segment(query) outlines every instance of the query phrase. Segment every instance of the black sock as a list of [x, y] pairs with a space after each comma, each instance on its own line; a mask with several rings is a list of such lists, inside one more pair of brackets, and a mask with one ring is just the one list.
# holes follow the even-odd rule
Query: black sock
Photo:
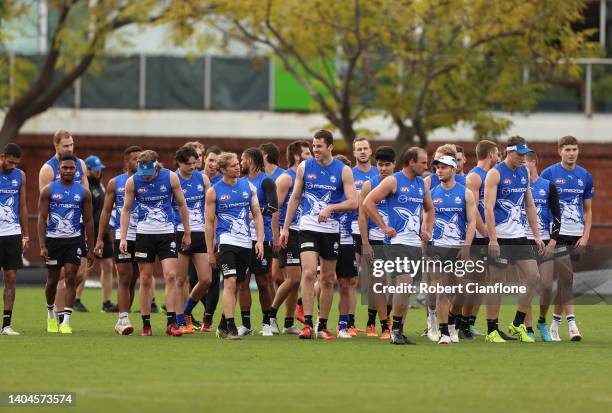
[[498, 319], [487, 319], [487, 328], [488, 334], [498, 330]]
[[440, 332], [443, 335], [450, 336], [449, 330], [448, 327], [448, 323], [441, 323], [439, 324]]
[[268, 311], [262, 311], [262, 314], [263, 324], [265, 324], [269, 325], [270, 323], [270, 312]]
[[475, 326], [476, 316], [470, 315], [468, 319], [468, 323], [470, 326], [474, 326], [474, 324]]
[[518, 311], [517, 310], [513, 324], [516, 328], [517, 327], [522, 324], [524, 324], [526, 313]]
[[105, 300], [104, 302], [103, 300], [103, 305], [110, 306], [111, 302], [110, 300]]
[[213, 316], [213, 315], [209, 313], [205, 313], [203, 318], [203, 322], [206, 324], [212, 324]]
[[227, 328], [227, 320], [223, 314], [219, 323], [219, 327], [217, 327], [221, 330], [226, 330]]
[[391, 316], [392, 310], [392, 305], [387, 305], [387, 314], [388, 320]]
[[319, 331], [327, 329], [327, 319], [320, 318], [319, 321], [318, 325], [318, 329]]
[[464, 329], [468, 329], [469, 327], [469, 317], [466, 317], [462, 316], [461, 319], [461, 328]]
[[450, 312], [449, 311], [448, 318], [448, 324], [451, 325], [455, 325], [456, 327], [456, 322], [457, 316], [454, 314]]
[[394, 330], [398, 330], [402, 331], [402, 317], [397, 316], [393, 316], [393, 322], [392, 329]]
[[248, 310], [241, 310], [241, 317], [243, 326], [249, 329], [251, 329], [250, 314], [250, 309]]
[[349, 318], [348, 327], [355, 327], [355, 315], [353, 314], [349, 314]]
[[75, 305], [77, 303], [81, 303], [81, 302], [80, 298], [75, 298]]
[[304, 315], [304, 324], [309, 326], [312, 327], [313, 327], [312, 316], [313, 315]]
[[300, 296], [297, 300], [297, 305], [301, 305], [299, 306], [303, 305], [302, 300], [302, 299]]
[[12, 311], [13, 310], [4, 310], [3, 315], [3, 323], [2, 328], [6, 327], [11, 325]]
[[278, 309], [271, 307], [269, 311], [269, 317], [272, 318], [277, 318], [277, 313]]
[[534, 331], [532, 327], [530, 326], [531, 327], [527, 327], [526, 329], [528, 333], [534, 333]]
[[150, 317], [150, 315], [143, 315], [141, 316], [143, 323], [143, 328], [151, 328]]
[[285, 328], [289, 328], [289, 327], [293, 326], [294, 322], [294, 318], [292, 317], [286, 317], [284, 322], [284, 326]]
[[375, 325], [377, 310], [368, 308], [368, 320], [367, 325]]
[[63, 322], [64, 316], [64, 311], [61, 311], [57, 313], [59, 322], [61, 324]]
[[176, 323], [176, 313], [174, 312], [167, 312], [167, 325], [170, 325]]
[[389, 328], [388, 325], [388, 320], [380, 320], [381, 329], [383, 332]]
[[227, 318], [226, 321], [227, 326], [227, 330], [231, 330], [236, 329], [234, 318]]
[[541, 316], [538, 319], [538, 323], [541, 324], [547, 323], [546, 322], [546, 318]]

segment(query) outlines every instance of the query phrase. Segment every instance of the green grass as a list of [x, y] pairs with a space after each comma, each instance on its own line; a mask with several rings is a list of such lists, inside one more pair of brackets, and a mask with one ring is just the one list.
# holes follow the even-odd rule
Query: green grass
[[[396, 346], [363, 336], [344, 341], [302, 341], [293, 336], [266, 338], [258, 336], [235, 342], [216, 339], [213, 334], [197, 334], [173, 339], [163, 335], [164, 315], [153, 315], [154, 337], [119, 337], [112, 332], [116, 315], [99, 313], [100, 290], [86, 290], [83, 300], [92, 312], [73, 315], [73, 335], [46, 334], [45, 329], [46, 310], [42, 288], [18, 288], [13, 327], [23, 335], [19, 337], [0, 336], [0, 391], [76, 391], [76, 408], [69, 411], [105, 412], [182, 411], [195, 407], [200, 411], [342, 411], [388, 411], [393, 408], [433, 412], [481, 412], [522, 408], [546, 411], [609, 411], [612, 404], [612, 374], [610, 308], [603, 306], [581, 306], [576, 309], [584, 341], [553, 343], [487, 345], [482, 338], [445, 347], [436, 346], [415, 333], [425, 325], [423, 310], [411, 310], [406, 327], [407, 334], [418, 342], [417, 346]], [[252, 317], [254, 327], [261, 321], [254, 295]], [[504, 326], [509, 321], [514, 310], [506, 305], [502, 318]], [[362, 326], [366, 317], [366, 307], [359, 305], [357, 319]], [[141, 326], [137, 313], [130, 316], [137, 329]], [[482, 315], [477, 324], [482, 331], [485, 327]], [[567, 338], [567, 327], [564, 321], [562, 338]]]

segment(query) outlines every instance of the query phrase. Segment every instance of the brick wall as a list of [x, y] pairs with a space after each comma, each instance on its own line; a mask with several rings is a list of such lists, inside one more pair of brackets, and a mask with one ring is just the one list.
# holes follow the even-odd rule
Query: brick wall
[[[123, 165], [123, 151], [127, 146], [136, 145], [156, 150], [160, 155], [160, 159], [167, 167], [174, 168], [173, 156], [176, 149], [194, 138], [91, 136], [75, 137], [76, 156], [84, 158], [91, 154], [99, 155], [107, 167], [102, 178], [104, 182], [121, 172]], [[589, 170], [593, 175], [596, 188], [596, 194], [593, 204], [594, 211], [593, 218], [594, 226], [591, 236], [591, 242], [595, 244], [612, 244], [612, 179], [608, 176], [612, 170], [612, 144], [581, 144], [580, 164]], [[39, 263], [36, 229], [36, 222], [38, 191], [38, 173], [41, 167], [54, 153], [50, 136], [34, 135], [20, 135], [17, 140], [24, 153], [21, 167], [27, 174], [27, 189], [28, 209], [31, 217], [29, 221], [30, 232], [32, 240], [32, 247], [26, 254], [27, 259]], [[203, 138], [199, 140], [206, 146], [218, 145], [227, 150], [239, 153], [248, 147], [258, 145], [269, 140]], [[558, 161], [556, 145], [547, 143], [535, 143], [530, 145], [539, 155], [542, 169]], [[457, 142], [465, 148], [468, 159], [466, 171], [474, 165], [475, 157], [475, 142]], [[285, 164], [284, 152], [290, 140], [280, 140], [276, 142], [281, 150], [281, 166]], [[431, 155], [439, 143], [429, 143], [427, 150]], [[392, 142], [376, 141], [373, 146], [387, 145]], [[349, 148], [338, 151], [352, 158]]]

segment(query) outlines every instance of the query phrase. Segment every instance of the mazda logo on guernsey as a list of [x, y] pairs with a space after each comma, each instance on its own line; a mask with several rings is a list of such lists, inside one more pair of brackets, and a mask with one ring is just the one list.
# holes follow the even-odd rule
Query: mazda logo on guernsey
[[503, 188], [501, 192], [502, 192], [503, 195], [506, 195], [510, 194], [510, 190], [507, 188]]
[[406, 203], [408, 201], [408, 197], [405, 195], [400, 195], [398, 198], [398, 202], [401, 203]]

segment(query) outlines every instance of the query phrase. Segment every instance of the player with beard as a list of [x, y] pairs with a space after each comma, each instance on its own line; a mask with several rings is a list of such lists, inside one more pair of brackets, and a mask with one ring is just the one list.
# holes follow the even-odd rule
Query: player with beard
[[254, 223], [251, 219], [251, 235], [253, 242], [251, 260], [245, 281], [241, 285], [239, 296], [243, 325], [237, 329], [241, 336], [253, 334], [250, 323], [251, 295], [249, 285], [251, 275], [255, 275], [262, 312], [263, 336], [270, 336], [280, 333], [275, 320], [272, 325], [270, 319], [270, 308], [274, 294], [271, 281], [272, 239], [272, 215], [278, 213], [278, 204], [275, 181], [263, 171], [264, 164], [262, 152], [256, 148], [247, 148], [243, 153], [241, 159], [241, 170], [256, 190], [258, 201], [262, 212], [264, 227], [264, 251], [263, 258], [257, 260], [255, 252], [256, 237]]
[[[390, 240], [390, 245], [396, 245], [394, 256], [405, 257], [414, 262], [421, 260], [423, 243], [430, 241], [434, 219], [433, 206], [429, 190], [425, 185], [421, 176], [427, 169], [427, 152], [420, 148], [413, 147], [406, 150], [403, 155], [403, 169], [384, 179], [375, 189], [370, 192], [364, 201], [364, 207], [368, 215]], [[393, 322], [390, 343], [397, 345], [416, 344], [403, 335], [404, 320], [408, 306], [408, 297], [406, 293], [396, 292], [393, 297]], [[412, 278], [420, 274], [394, 273], [395, 285], [407, 285], [412, 283]], [[387, 204], [389, 219], [389, 224], [385, 223], [378, 211], [377, 206], [383, 199]]]
[[[76, 292], [76, 280], [78, 268], [81, 262], [82, 248], [84, 243], [81, 225], [82, 220], [86, 230], [88, 249], [86, 261], [86, 265], [93, 265], [93, 246], [94, 234], [91, 207], [91, 194], [88, 189], [74, 180], [79, 161], [75, 156], [68, 154], [63, 154], [58, 162], [60, 174], [59, 180], [55, 180], [44, 187], [39, 196], [39, 209], [37, 229], [40, 247], [40, 256], [45, 260], [48, 270], [47, 282], [45, 288], [48, 315], [47, 320], [47, 332], [55, 333], [72, 334], [70, 323]], [[65, 304], [63, 320], [58, 327], [55, 315], [55, 297], [62, 267], [65, 275]]]
[[[360, 192], [360, 203], [359, 218], [360, 234], [362, 242], [362, 256], [370, 262], [374, 257], [374, 252], [372, 246], [383, 246], [386, 237], [383, 231], [372, 219], [368, 219], [367, 211], [364, 206], [364, 202], [368, 194], [380, 184], [384, 179], [392, 174], [395, 168], [395, 152], [392, 147], [386, 146], [382, 146], [377, 149], [374, 156], [378, 175], [374, 176], [371, 180], [364, 183]], [[369, 317], [366, 331], [368, 336], [373, 337], [377, 336], [375, 324], [369, 324], [375, 322], [376, 311], [378, 312], [381, 328], [380, 340], [390, 340], [390, 334], [387, 296], [380, 294], [374, 294], [372, 288], [371, 284], [368, 293], [368, 313]], [[388, 225], [388, 212], [385, 198], [377, 204], [377, 209], [384, 222]], [[372, 283], [373, 279], [368, 280]]]
[[[558, 151], [561, 161], [547, 168], [540, 175], [554, 184], [557, 188], [561, 210], [561, 225], [558, 246], [556, 253], [555, 270], [559, 278], [559, 284], [550, 331], [553, 341], [561, 341], [558, 331], [563, 313], [565, 311], [570, 341], [580, 341], [582, 337], [575, 321], [572, 285], [574, 276], [571, 260], [577, 260], [579, 255], [588, 244], [592, 222], [592, 199], [594, 195], [594, 187], [592, 175], [584, 168], [577, 164], [579, 153], [578, 140], [572, 136], [565, 136], [558, 141]], [[545, 323], [545, 318], [541, 317], [537, 323]]]
[[[277, 313], [281, 304], [285, 302], [286, 313], [284, 323], [283, 334], [299, 334], [300, 330], [294, 325], [294, 315], [296, 310], [298, 291], [301, 279], [301, 274], [299, 244], [299, 226], [300, 210], [297, 211], [289, 227], [289, 236], [286, 248], [281, 249], [280, 254], [286, 274], [283, 282], [277, 289], [270, 311], [271, 323], [277, 323]], [[272, 226], [273, 232], [278, 231], [284, 226], [288, 202], [292, 194], [298, 167], [302, 162], [312, 158], [309, 143], [305, 141], [294, 141], [287, 146], [287, 156], [289, 168], [277, 178], [276, 182], [278, 202], [281, 206], [278, 214], [272, 216]]]
[[[133, 203], [131, 211], [131, 215], [126, 236], [127, 242], [127, 251], [121, 253], [119, 246], [121, 236], [120, 219], [115, 219], [114, 228], [115, 235], [114, 246], [114, 258], [118, 276], [118, 285], [117, 294], [119, 315], [115, 328], [116, 333], [122, 335], [129, 335], [133, 332], [134, 328], [130, 321], [128, 316], [134, 297], [136, 282], [139, 276], [138, 264], [135, 255], [135, 246], [137, 223], [137, 216], [136, 203]], [[104, 250], [105, 242], [102, 230], [108, 226], [112, 212], [119, 218], [124, 204], [125, 188], [127, 180], [137, 172], [137, 164], [142, 148], [138, 146], [130, 146], [124, 150], [124, 168], [125, 172], [111, 179], [107, 185], [103, 208], [101, 213], [95, 252], [99, 255]]]
[[332, 303], [335, 273], [340, 239], [338, 213], [357, 209], [358, 202], [351, 169], [338, 160], [333, 158], [333, 135], [329, 131], [321, 130], [314, 134], [312, 148], [315, 158], [303, 162], [298, 167], [293, 191], [290, 198], [281, 237], [281, 245], [286, 246], [289, 236], [289, 228], [301, 202], [300, 233], [300, 257], [302, 269], [302, 299], [304, 307], [304, 317], [305, 325], [299, 337], [303, 339], [310, 339], [315, 334], [312, 319], [314, 300], [314, 286], [317, 273], [317, 263], [320, 263], [319, 281], [321, 289], [320, 316], [317, 328], [317, 337], [327, 340], [336, 339], [326, 327]]
[[24, 172], [18, 168], [22, 153], [20, 147], [14, 143], [9, 143], [0, 154], [0, 212], [2, 216], [0, 223], [0, 266], [3, 271], [4, 286], [3, 295], [3, 322], [0, 335], [16, 336], [21, 335], [11, 327], [13, 306], [15, 298], [16, 272], [23, 266], [22, 257], [23, 251], [29, 247], [29, 232], [27, 222], [26, 187], [26, 177]]

